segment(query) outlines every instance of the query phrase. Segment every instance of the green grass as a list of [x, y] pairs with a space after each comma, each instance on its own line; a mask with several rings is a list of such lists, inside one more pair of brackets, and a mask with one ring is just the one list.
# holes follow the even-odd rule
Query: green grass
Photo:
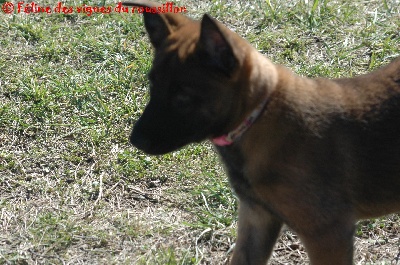
[[[0, 264], [219, 264], [226, 261], [235, 238], [237, 203], [229, 188], [225, 174], [210, 144], [191, 145], [181, 150], [159, 157], [151, 157], [133, 148], [128, 142], [130, 130], [148, 100], [146, 75], [151, 65], [152, 53], [140, 15], [114, 14], [106, 15], [64, 14], [8, 14], [0, 13]], [[181, 1], [176, 5], [186, 5], [190, 16], [198, 18], [207, 11], [244, 37], [261, 52], [277, 63], [285, 65], [302, 75], [331, 77], [352, 76], [370, 71], [389, 62], [400, 54], [400, 9], [397, 1], [290, 1], [214, 1], [209, 2]], [[398, 250], [399, 221], [397, 215], [386, 218], [362, 222], [357, 232], [356, 246], [357, 252], [356, 260], [361, 264], [388, 261], [394, 258]], [[283, 263], [308, 263], [303, 249], [302, 254], [280, 251], [273, 259]], [[276, 248], [298, 243], [298, 239], [286, 230]], [[115, 5], [112, 1], [75, 1], [62, 2], [70, 6], [106, 4]], [[42, 1], [41, 5], [55, 5], [50, 1]]]

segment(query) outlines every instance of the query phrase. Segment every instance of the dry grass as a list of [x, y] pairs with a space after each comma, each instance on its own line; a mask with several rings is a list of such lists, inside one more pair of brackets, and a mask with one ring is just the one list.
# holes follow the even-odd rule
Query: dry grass
[[[189, 147], [161, 157], [149, 157], [130, 146], [127, 140], [130, 129], [146, 103], [146, 74], [151, 64], [151, 51], [140, 15], [94, 15], [0, 14], [0, 171], [0, 264], [224, 264], [231, 253], [236, 234], [236, 201], [231, 193], [224, 173], [209, 143]], [[274, 61], [286, 65], [301, 75], [337, 77], [365, 73], [388, 62], [400, 54], [400, 1], [338, 1], [306, 1], [216, 1], [179, 1], [177, 5], [186, 5], [190, 16], [198, 18], [205, 12], [210, 13], [246, 38], [256, 47]], [[355, 239], [357, 264], [396, 264], [399, 257], [399, 215], [392, 215], [381, 219], [360, 222]], [[274, 252], [271, 264], [307, 264], [307, 255], [296, 235], [289, 230], [284, 230]], [[65, 5], [96, 5], [99, 1], [65, 1]], [[114, 5], [109, 0], [105, 5]]]

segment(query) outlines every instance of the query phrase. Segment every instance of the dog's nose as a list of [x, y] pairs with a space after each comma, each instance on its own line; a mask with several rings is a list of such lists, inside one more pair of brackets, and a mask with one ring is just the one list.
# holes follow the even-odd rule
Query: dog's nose
[[129, 139], [131, 144], [137, 148], [141, 150], [147, 150], [150, 144], [149, 138], [148, 140], [144, 135], [134, 128], [131, 134]]

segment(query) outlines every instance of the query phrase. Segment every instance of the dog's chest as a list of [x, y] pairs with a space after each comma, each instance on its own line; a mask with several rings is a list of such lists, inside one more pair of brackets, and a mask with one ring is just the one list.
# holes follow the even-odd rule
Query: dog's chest
[[255, 202], [260, 201], [255, 197], [253, 188], [251, 184], [250, 180], [246, 174], [246, 169], [245, 160], [242, 154], [238, 149], [233, 146], [229, 146], [225, 147], [216, 147], [224, 164], [226, 168], [231, 186], [240, 199], [249, 200]]

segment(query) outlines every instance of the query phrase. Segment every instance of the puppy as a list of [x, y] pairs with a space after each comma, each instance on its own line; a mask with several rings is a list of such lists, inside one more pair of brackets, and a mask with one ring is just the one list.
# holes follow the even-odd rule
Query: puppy
[[[273, 64], [243, 39], [207, 14], [198, 22], [176, 13], [164, 13], [160, 12], [143, 12], [145, 26], [155, 51], [154, 61], [149, 75], [150, 85], [150, 100], [142, 115], [133, 128], [130, 141], [133, 145], [149, 154], [158, 155], [173, 151], [190, 143], [211, 140], [225, 165], [231, 185], [240, 200], [237, 243], [230, 264], [266, 264], [284, 222], [296, 232], [306, 247], [312, 264], [328, 265], [353, 264], [353, 234], [357, 220], [400, 211], [400, 57], [388, 65], [369, 74], [356, 77], [329, 80], [324, 78], [310, 79], [297, 76], [284, 67]], [[126, 6], [138, 6], [155, 10], [162, 5], [146, 1], [123, 2]]]

